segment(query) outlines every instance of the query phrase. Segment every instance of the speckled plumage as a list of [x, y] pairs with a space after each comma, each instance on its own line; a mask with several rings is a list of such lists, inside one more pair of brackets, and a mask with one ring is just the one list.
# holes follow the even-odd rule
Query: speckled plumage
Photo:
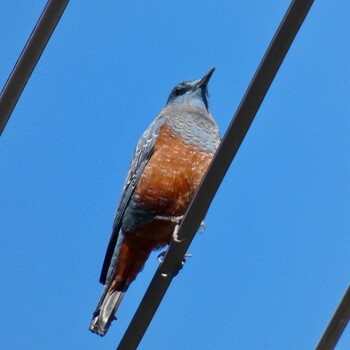
[[166, 106], [144, 133], [138, 143], [132, 159], [115, 218], [112, 233], [102, 269], [100, 280], [105, 288], [90, 325], [90, 330], [102, 336], [106, 333], [124, 294], [141, 269], [152, 250], [158, 249], [170, 243], [175, 223], [170, 221], [157, 219], [156, 217], [171, 217], [184, 215], [205, 172], [220, 142], [220, 137], [218, 128], [209, 112], [207, 84], [213, 72], [213, 69], [199, 81], [186, 81], [177, 85], [171, 93]]

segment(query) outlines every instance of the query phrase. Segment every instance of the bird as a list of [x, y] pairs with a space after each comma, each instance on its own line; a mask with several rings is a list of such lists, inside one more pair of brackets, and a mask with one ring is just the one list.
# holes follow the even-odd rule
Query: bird
[[113, 224], [112, 233], [107, 248], [99, 281], [105, 286], [102, 295], [92, 318], [89, 328], [93, 333], [104, 336], [115, 318], [115, 314], [127, 290], [143, 267], [151, 252], [170, 244], [175, 230], [189, 206], [202, 179], [221, 141], [219, 129], [209, 110], [208, 83], [215, 69], [213, 67], [202, 79], [183, 81], [172, 89], [165, 106], [143, 134], [138, 142], [131, 161]]

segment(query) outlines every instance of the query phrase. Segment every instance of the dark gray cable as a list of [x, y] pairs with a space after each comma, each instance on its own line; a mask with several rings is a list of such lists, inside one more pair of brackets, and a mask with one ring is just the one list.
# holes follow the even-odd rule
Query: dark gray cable
[[350, 286], [348, 286], [347, 290], [342, 299], [338, 307], [326, 329], [317, 346], [315, 349], [318, 350], [333, 350], [336, 346], [338, 342], [350, 319]]
[[69, 1], [70, 0], [49, 0], [46, 5], [38, 21], [25, 46], [4, 87], [0, 96], [0, 135], [1, 135], [10, 117], [13, 110], [19, 99], [22, 92], [42, 53], [65, 9]]
[[117, 350], [127, 350], [136, 349], [149, 325], [165, 293], [173, 278], [182, 266], [181, 262], [200, 224], [203, 219], [216, 192], [240, 146], [271, 84], [296, 35], [313, 3], [313, 0], [293, 0], [282, 21], [245, 94], [203, 181], [183, 220], [178, 233], [179, 239], [183, 239], [181, 243], [172, 242], [163, 261], [158, 268], [134, 316], [119, 345]]

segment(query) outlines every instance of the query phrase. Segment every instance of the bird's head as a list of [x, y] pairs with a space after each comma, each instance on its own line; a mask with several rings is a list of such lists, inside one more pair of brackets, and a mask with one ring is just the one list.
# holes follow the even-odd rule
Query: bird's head
[[175, 86], [171, 92], [167, 101], [167, 105], [174, 104], [191, 104], [196, 106], [205, 108], [209, 111], [208, 83], [215, 69], [216, 68], [212, 68], [202, 79], [198, 80], [193, 80], [185, 81]]

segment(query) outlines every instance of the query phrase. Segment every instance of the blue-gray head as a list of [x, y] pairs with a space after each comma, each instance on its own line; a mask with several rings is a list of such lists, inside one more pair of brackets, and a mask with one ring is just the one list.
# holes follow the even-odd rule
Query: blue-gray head
[[193, 80], [185, 81], [175, 86], [171, 92], [167, 101], [167, 105], [172, 104], [177, 104], [188, 103], [194, 106], [203, 107], [209, 110], [208, 91], [208, 83], [215, 69], [216, 68], [212, 68], [202, 79], [198, 80]]

